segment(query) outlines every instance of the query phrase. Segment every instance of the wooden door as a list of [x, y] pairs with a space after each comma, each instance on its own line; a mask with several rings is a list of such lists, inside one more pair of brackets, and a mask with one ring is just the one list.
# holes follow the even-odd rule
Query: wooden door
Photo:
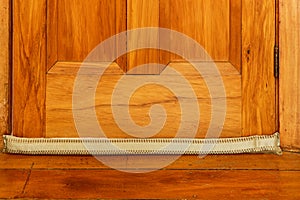
[[[184, 33], [195, 40], [204, 47], [216, 64], [221, 74], [226, 91], [226, 96], [221, 96], [216, 98], [226, 98], [227, 102], [226, 118], [221, 137], [235, 137], [252, 135], [273, 134], [276, 130], [276, 103], [274, 69], [275, 21], [275, 1], [271, 0], [159, 0], [51, 0], [27, 1], [15, 0], [13, 9], [13, 135], [21, 137], [78, 137], [72, 113], [72, 95], [75, 78], [81, 64], [92, 49], [107, 38], [123, 31], [141, 27], [163, 27]], [[167, 52], [151, 49], [145, 49], [132, 52], [117, 59], [105, 72], [98, 87], [95, 100], [98, 121], [104, 131], [109, 137], [123, 138], [131, 137], [117, 126], [112, 113], [112, 106], [111, 101], [112, 91], [120, 78], [128, 71], [143, 78], [144, 74], [164, 74], [164, 69], [159, 66], [135, 71], [136, 66], [151, 62], [158, 62], [178, 70], [189, 82], [196, 93], [201, 112], [197, 138], [205, 137], [211, 118], [211, 99], [203, 77], [193, 71], [191, 65], [177, 55]], [[129, 101], [129, 108], [132, 119], [140, 126], [145, 126], [150, 123], [149, 112], [150, 107], [155, 104], [160, 104], [165, 107], [168, 117], [162, 130], [155, 137], [174, 137], [180, 123], [181, 115], [178, 100], [171, 91], [164, 87], [153, 85], [149, 85], [139, 88]], [[107, 60], [95, 60], [98, 62], [90, 64], [95, 68], [101, 67]], [[208, 61], [198, 60], [204, 65]], [[169, 45], [181, 45], [175, 42]], [[87, 78], [93, 74], [87, 74]]]

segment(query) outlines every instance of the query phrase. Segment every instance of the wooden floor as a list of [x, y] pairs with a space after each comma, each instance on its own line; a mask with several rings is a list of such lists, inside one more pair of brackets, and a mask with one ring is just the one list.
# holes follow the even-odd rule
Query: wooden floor
[[[283, 156], [271, 155], [233, 155], [209, 156], [202, 158], [198, 156], [184, 156], [172, 164], [163, 169], [147, 173], [127, 173], [112, 169], [102, 164], [94, 157], [86, 156], [27, 156], [0, 154], [0, 198], [18, 198], [65, 199], [99, 199], [103, 198], [124, 199], [218, 199], [300, 199], [300, 154], [284, 152]], [[112, 159], [125, 159], [130, 163], [127, 167], [135, 172], [135, 163], [146, 163], [151, 159], [141, 156], [129, 157], [108, 157]]]

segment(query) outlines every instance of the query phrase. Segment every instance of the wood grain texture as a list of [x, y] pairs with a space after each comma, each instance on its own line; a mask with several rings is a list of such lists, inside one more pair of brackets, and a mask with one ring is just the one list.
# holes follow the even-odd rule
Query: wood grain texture
[[242, 88], [243, 98], [242, 102], [243, 108], [242, 118], [243, 136], [255, 134], [272, 134], [276, 131], [275, 102], [275, 93], [274, 62], [275, 29], [275, 1], [271, 0], [267, 0], [263, 1], [259, 0], [242, 0], [242, 20], [243, 26], [242, 39]]
[[[160, 4], [159, 0], [127, 0], [127, 30], [149, 27], [159, 27], [159, 8]], [[151, 49], [141, 49], [128, 53], [127, 58], [127, 74], [160, 74], [163, 69], [159, 64], [159, 50]], [[155, 35], [146, 34], [140, 35], [137, 33], [133, 33], [128, 35], [128, 39], [127, 44], [129, 50], [134, 50], [138, 43], [142, 43], [149, 46], [153, 46], [153, 44], [159, 45], [159, 34]], [[142, 67], [137, 67], [141, 65], [145, 65]], [[148, 63], [158, 63], [156, 64], [150, 64]]]
[[[264, 1], [255, 1], [243, 0], [243, 53], [243, 135], [262, 134], [270, 134], [275, 132], [275, 97], [275, 82], [273, 78], [273, 62], [274, 28], [274, 2], [270, 0]], [[14, 80], [17, 84], [14, 95], [14, 99], [19, 101], [14, 110], [15, 118], [14, 131], [17, 136], [25, 136], [25, 130], [30, 130], [30, 137], [37, 137], [44, 136], [44, 117], [45, 85], [46, 57], [45, 27], [55, 27], [55, 22], [46, 24], [46, 6], [44, 2], [33, 3], [17, 1], [15, 5], [14, 24], [16, 33], [14, 37], [14, 63], [15, 71]], [[142, 20], [129, 20], [133, 27], [145, 26], [153, 22], [164, 27], [170, 27], [180, 31], [184, 30], [187, 34], [203, 43], [213, 57], [222, 60], [230, 59], [230, 34], [233, 28], [229, 10], [237, 10], [238, 5], [228, 0], [217, 1], [218, 3], [202, 0], [197, 1], [179, 0], [171, 4], [168, 0], [161, 0], [161, 5], [157, 7], [157, 1], [150, 2], [154, 9], [139, 4], [149, 5], [149, 1], [142, 1], [132, 0], [132, 17], [135, 9], [140, 7], [151, 13]], [[111, 2], [107, 0], [103, 1], [90, 0], [84, 3], [78, 0], [62, 0], [57, 7], [49, 1], [48, 7], [58, 8], [58, 30], [59, 41], [58, 48], [60, 52], [57, 59], [72, 61], [82, 59], [91, 48], [106, 36], [124, 29], [124, 24], [116, 19], [116, 10], [123, 12], [122, 17], [124, 21], [124, 3], [120, 0]], [[232, 109], [237, 109], [240, 105], [238, 97], [233, 97], [230, 102], [235, 105]], [[104, 30], [92, 24], [104, 24], [108, 27]], [[48, 11], [48, 17], [55, 16], [55, 12]], [[54, 63], [55, 57], [50, 57], [48, 63]], [[55, 29], [48, 31], [48, 35], [54, 35]], [[143, 12], [137, 11], [136, 16], [142, 16]], [[32, 122], [37, 120], [37, 126], [32, 127]], [[86, 31], [91, 32], [91, 37], [86, 36]], [[203, 105], [209, 106], [209, 102], [205, 101]], [[20, 82], [24, 76], [26, 82]], [[67, 82], [71, 77], [66, 75]], [[145, 115], [142, 121], [147, 122]], [[24, 69], [20, 66], [29, 66]], [[126, 27], [132, 27], [128, 23]], [[100, 32], [101, 38], [97, 37]], [[195, 12], [201, 10], [206, 12]], [[174, 14], [178, 12], [181, 16]], [[170, 104], [168, 106], [176, 108]], [[157, 19], [160, 14], [161, 18]], [[57, 48], [54, 46], [53, 51]], [[193, 27], [201, 27], [196, 29]]]
[[21, 137], [43, 137], [45, 132], [45, 103], [46, 81], [46, 17], [46, 7], [47, 5], [45, 0], [35, 1], [29, 1], [15, 0], [13, 6], [13, 56], [13, 125], [13, 135]]
[[[127, 30], [127, 1], [125, 0], [116, 0], [116, 34], [119, 34]], [[117, 55], [121, 54], [123, 48], [127, 48], [127, 38], [125, 37], [117, 37], [116, 40], [116, 47]], [[123, 55], [122, 55], [117, 58], [116, 62], [121, 69], [125, 72], [127, 71], [127, 54]]]
[[[140, 155], [128, 156], [103, 156], [99, 157], [87, 156], [40, 156], [18, 155], [12, 155], [0, 153], [0, 170], [17, 169], [35, 169], [33, 170], [54, 169], [72, 170], [81, 169], [108, 169], [110, 168], [103, 163], [96, 159], [98, 158], [102, 160], [108, 159], [113, 160], [117, 163], [119, 162], [121, 167], [134, 170], [139, 166], [139, 169], [147, 169], [153, 160], [161, 161], [168, 159], [173, 156], [161, 155], [150, 155], [144, 156]], [[300, 171], [300, 154], [294, 153], [284, 152], [282, 156], [270, 154], [258, 154], [222, 155], [211, 155], [201, 158], [197, 155], [185, 155], [180, 157], [176, 161], [165, 167], [165, 169], [172, 170], [176, 169], [179, 170], [207, 170], [211, 169], [216, 170], [270, 170], [293, 171]], [[126, 166], [124, 166], [124, 161], [128, 161]]]
[[[171, 15], [170, 8], [171, 10], [170, 2], [169, 0], [160, 0], [159, 3], [159, 26], [160, 28], [171, 29], [171, 25], [170, 21], [171, 19]], [[161, 50], [159, 54], [159, 60], [161, 64], [168, 65], [171, 61], [171, 57], [172, 53]], [[171, 47], [171, 44], [165, 44], [163, 43], [164, 41], [162, 38], [167, 36], [161, 34], [159, 35], [160, 39], [159, 41], [161, 47], [163, 45], [169, 48]], [[171, 34], [168, 36], [166, 37], [171, 37]]]
[[300, 148], [300, 139], [299, 141], [300, 133], [300, 48], [300, 2], [296, 0], [285, 0], [287, 1], [280, 0], [280, 67], [281, 65], [280, 74], [280, 129], [282, 146], [291, 149]]
[[[165, 0], [160, 1], [130, 0], [128, 3], [128, 29], [150, 26], [168, 28], [182, 32], [200, 43], [215, 61], [228, 61], [229, 57], [229, 0], [223, 0], [216, 2], [206, 0], [196, 1], [179, 0], [175, 1]], [[156, 65], [147, 65], [140, 68], [132, 69], [139, 65], [147, 63], [158, 63], [158, 61], [165, 65], [172, 61], [181, 59], [181, 58], [173, 55], [170, 59], [170, 54], [162, 51], [150, 50], [136, 51], [128, 55], [128, 70], [134, 69], [128, 73], [133, 74], [158, 74], [162, 72], [163, 67]], [[189, 58], [193, 57], [194, 51], [194, 47], [185, 50]], [[152, 36], [149, 42], [162, 42], [159, 37]], [[182, 42], [174, 41], [171, 45], [178, 49]], [[199, 60], [206, 60], [208, 57], [202, 58]], [[137, 36], [133, 36], [133, 38], [140, 38]], [[138, 42], [134, 39], [133, 42]]]
[[4, 146], [3, 137], [1, 135], [0, 140], [0, 151], [2, 152]]
[[[88, 0], [84, 1], [80, 0], [60, 0], [58, 3], [58, 40], [58, 61], [77, 61], [82, 62], [95, 47], [103, 41], [116, 33], [116, 1], [106, 0]], [[109, 61], [115, 52], [107, 52], [103, 51], [98, 53], [101, 57], [94, 56], [93, 61]]]
[[240, 73], [241, 71], [241, 65], [242, 45], [242, 1], [240, 0], [231, 0], [230, 3], [230, 43], [229, 60], [236, 68]]
[[219, 198], [223, 199], [228, 198], [257, 199], [288, 198], [288, 197], [296, 199], [300, 197], [298, 192], [300, 173], [295, 171], [251, 171], [247, 170], [233, 171], [205, 170], [201, 171], [183, 170], [161, 170], [146, 174], [125, 173], [113, 170], [93, 170], [89, 171], [83, 170], [72, 170], [68, 171], [60, 170], [53, 170], [49, 171], [41, 170], [32, 170], [30, 180], [26, 187], [22, 198], [84, 198], [102, 198], [157, 199], [206, 199]]
[[[214, 61], [228, 61], [229, 57], [229, 16], [230, 4], [229, 0], [220, 0], [216, 1], [206, 0], [199, 0], [195, 1], [191, 0], [178, 0], [174, 1], [170, 0], [169, 6], [170, 18], [171, 29], [181, 32], [194, 39], [201, 45], [202, 45], [207, 52]], [[189, 50], [185, 50], [191, 55], [189, 56], [193, 58], [194, 48], [190, 46]], [[171, 45], [176, 45], [180, 47], [181, 43], [176, 41]], [[179, 59], [177, 57], [171, 59]]]
[[[47, 13], [48, 17], [47, 24], [47, 52], [48, 60], [47, 67], [48, 71], [57, 61], [83, 61], [96, 46], [110, 37], [116, 34], [126, 30], [126, 1], [120, 0], [109, 1], [89, 0], [85, 2], [76, 0], [71, 0], [59, 1], [55, 0], [53, 1], [48, 1]], [[104, 52], [98, 52], [100, 56], [88, 57], [92, 61], [109, 61], [114, 57], [116, 49], [110, 49], [110, 53]], [[125, 71], [127, 65], [126, 60], [126, 56], [116, 59], [121, 68]], [[126, 41], [117, 40], [117, 45], [122, 45], [126, 44]]]
[[7, 199], [17, 198], [17, 197], [22, 195], [23, 189], [26, 183], [30, 170], [12, 170], [9, 169], [5, 170], [0, 170], [0, 178], [1, 182], [0, 193], [0, 198]]
[[4, 134], [9, 132], [8, 121], [8, 116], [9, 112], [8, 108], [9, 80], [9, 47], [10, 35], [9, 29], [10, 19], [9, 15], [10, 13], [9, 8], [10, 10], [10, 5], [9, 0], [2, 0], [0, 3], [0, 50], [1, 48], [0, 55], [0, 138]]
[[[0, 188], [0, 198], [36, 198], [51, 199], [106, 198], [131, 199], [150, 198], [163, 199], [167, 198], [204, 199], [224, 198], [237, 199], [298, 199], [300, 182], [300, 154], [286, 153], [281, 156], [267, 154], [259, 155], [250, 154], [236, 155], [212, 155], [201, 158], [197, 156], [183, 156], [173, 163], [161, 170], [145, 174], [125, 173], [111, 169], [91, 156], [29, 156], [11, 155], [0, 153], [0, 180], [2, 184]], [[143, 163], [145, 168], [150, 159], [167, 159], [167, 156], [108, 156], [107, 159], [113, 159], [122, 161], [127, 160], [128, 169], [136, 170], [136, 165]]]
[[62, 39], [58, 37], [58, 1], [56, 0], [50, 0], [52, 1], [47, 1], [47, 71], [49, 71], [54, 64], [58, 61], [58, 39]]
[[[72, 112], [72, 98], [73, 86], [77, 70], [80, 65], [72, 63], [60, 63], [51, 69], [47, 76], [47, 137], [79, 137], [75, 127]], [[175, 137], [181, 120], [180, 104], [173, 92], [166, 88], [155, 84], [149, 84], [136, 90], [129, 100], [129, 108], [131, 116], [135, 123], [141, 126], [145, 126], [150, 123], [149, 110], [153, 105], [158, 104], [164, 106], [168, 115], [164, 128], [154, 137]], [[117, 126], [112, 111], [112, 107], [126, 107], [126, 104], [111, 105], [112, 94], [115, 89], [118, 82], [123, 75], [122, 71], [113, 69], [118, 69], [116, 65], [112, 65], [102, 77], [96, 92], [95, 103], [99, 123], [106, 134], [110, 137], [130, 137]], [[226, 96], [219, 96], [215, 98], [226, 98], [227, 102], [227, 114], [222, 137], [236, 137], [241, 136], [241, 76], [231, 64], [227, 63], [217, 63], [222, 75], [226, 91]], [[197, 95], [200, 111], [200, 125], [198, 131], [197, 137], [205, 137], [211, 118], [211, 98], [208, 90], [203, 78], [187, 63], [172, 63], [168, 66], [175, 69], [183, 75], [188, 81]], [[173, 75], [168, 75], [167, 69], [160, 76], [170, 82], [177, 78]], [[183, 90], [181, 93], [183, 96], [186, 86], [176, 82], [176, 88]], [[85, 81], [90, 81], [93, 75], [93, 70], [91, 67], [91, 73], [86, 75]], [[91, 116], [85, 115], [83, 120], [87, 120], [87, 127], [92, 120], [88, 120]], [[186, 123], [191, 123], [196, 119], [189, 119]], [[125, 91], [132, 86], [127, 83]], [[146, 76], [140, 76], [139, 79], [146, 79]], [[83, 111], [87, 107], [94, 105], [85, 105]], [[102, 66], [95, 66], [97, 70]], [[91, 137], [96, 135], [89, 135], [85, 137]], [[121, 98], [126, 94], [123, 94], [119, 96]], [[209, 78], [217, 78], [213, 76]]]

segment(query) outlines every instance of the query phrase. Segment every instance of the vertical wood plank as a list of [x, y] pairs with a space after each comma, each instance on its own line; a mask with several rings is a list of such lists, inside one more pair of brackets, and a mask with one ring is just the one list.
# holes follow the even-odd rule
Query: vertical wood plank
[[[116, 34], [118, 34], [127, 30], [127, 0], [116, 0]], [[127, 55], [123, 55], [119, 57], [118, 57], [116, 61], [116, 62], [123, 71], [126, 72], [127, 68]], [[117, 45], [116, 49], [117, 53], [117, 55], [120, 53], [122, 48], [128, 48], [126, 47], [127, 43], [126, 38], [118, 37], [117, 38], [116, 45]]]
[[[170, 0], [160, 0], [159, 5], [159, 27], [162, 28], [171, 29], [171, 23], [170, 19], [171, 15], [170, 8], [171, 3]], [[166, 65], [167, 66], [171, 60], [171, 52], [160, 50], [159, 56], [160, 64]], [[166, 37], [165, 35], [163, 36], [160, 35], [159, 38], [160, 45], [161, 47], [163, 43], [162, 38]], [[169, 48], [171, 44], [168, 44], [168, 46]], [[171, 37], [171, 34], [170, 36], [167, 37]], [[163, 45], [166, 46], [166, 44]]]
[[3, 134], [8, 133], [8, 92], [9, 88], [8, 84], [9, 78], [8, 76], [9, 72], [9, 21], [9, 13], [10, 5], [9, 0], [1, 0], [0, 3], [0, 50], [1, 48], [0, 55], [0, 138]]
[[[183, 33], [196, 40], [199, 44], [203, 46], [204, 48], [212, 58], [213, 60], [218, 61], [228, 61], [229, 57], [229, 0], [220, 0], [216, 1], [206, 0], [178, 0], [174, 1], [170, 1], [170, 7], [171, 17], [170, 21], [172, 29]], [[193, 55], [193, 47], [190, 48], [191, 53], [189, 54]], [[174, 44], [179, 46], [182, 44], [174, 42], [173, 46]], [[176, 57], [172, 59], [179, 59]]]
[[300, 139], [299, 141], [300, 133], [300, 1], [296, 0], [280, 0], [280, 67], [281, 65], [280, 74], [280, 129], [282, 146], [289, 149], [300, 148]]
[[45, 74], [46, 66], [46, 0], [32, 1], [15, 0], [13, 6], [13, 25], [14, 29], [13, 36], [13, 115], [13, 135], [21, 137], [43, 137], [45, 129], [45, 112], [46, 72]]
[[[82, 62], [95, 47], [103, 41], [116, 34], [116, 0], [84, 0], [86, 1], [78, 0], [59, 0], [58, 3], [58, 61], [75, 61]], [[111, 55], [114, 52], [103, 51], [98, 53], [102, 55], [97, 58], [93, 58], [93, 61], [110, 61]]]
[[47, 1], [47, 71], [49, 71], [51, 67], [55, 65], [55, 64], [58, 60], [58, 54], [57, 56], [58, 50], [58, 24], [58, 9], [57, 0], [50, 0], [52, 1]]
[[[138, 28], [151, 27], [159, 27], [159, 0], [127, 0], [127, 29], [129, 30]], [[129, 74], [159, 74], [162, 70], [159, 66], [155, 64], [147, 65], [150, 63], [159, 63], [159, 51], [152, 49], [145, 50], [139, 50], [129, 53], [127, 58], [128, 60], [128, 64], [127, 69], [128, 67]], [[158, 44], [159, 40], [159, 36], [156, 37], [151, 35], [144, 36], [140, 36], [135, 34], [131, 34], [130, 38], [128, 38], [128, 48], [130, 49], [135, 46], [139, 42], [139, 38], [144, 38], [148, 41], [142, 41], [149, 44], [154, 43]], [[144, 67], [136, 67], [144, 64]]]
[[231, 0], [230, 3], [230, 43], [229, 60], [235, 67], [240, 73], [241, 71], [241, 65], [242, 37], [242, 25], [241, 21], [242, 15], [242, 7], [241, 0]]
[[243, 135], [264, 134], [271, 134], [276, 131], [275, 100], [275, 82], [273, 66], [274, 66], [275, 25], [275, 0], [242, 0], [242, 21], [243, 25], [242, 38], [242, 79], [243, 107], [242, 111], [243, 131]]

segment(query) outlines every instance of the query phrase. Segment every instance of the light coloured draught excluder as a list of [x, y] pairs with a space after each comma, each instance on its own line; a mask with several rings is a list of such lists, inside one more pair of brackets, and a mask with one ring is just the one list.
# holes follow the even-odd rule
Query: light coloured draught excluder
[[272, 135], [255, 136], [235, 138], [200, 139], [165, 138], [145, 139], [119, 139], [115, 138], [110, 139], [106, 138], [20, 138], [8, 135], [4, 135], [4, 153], [39, 155], [110, 155], [133, 154], [204, 154], [230, 154], [253, 153], [270, 153], [281, 154], [279, 132]]

